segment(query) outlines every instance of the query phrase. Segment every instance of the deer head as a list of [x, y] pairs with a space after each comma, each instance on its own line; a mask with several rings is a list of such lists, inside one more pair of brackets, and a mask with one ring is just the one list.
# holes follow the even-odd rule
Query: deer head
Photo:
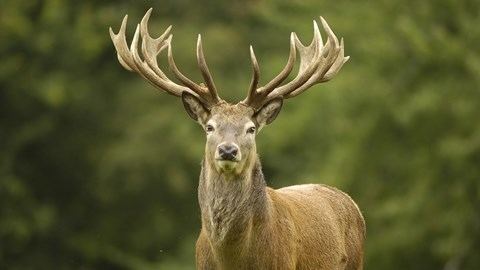
[[[344, 57], [344, 50], [343, 39], [339, 42], [337, 38], [324, 19], [320, 17], [321, 23], [328, 37], [324, 44], [317, 24], [314, 20], [314, 36], [312, 42], [307, 46], [302, 44], [295, 33], [291, 33], [290, 40], [290, 51], [287, 64], [279, 74], [264, 86], [258, 86], [260, 74], [259, 67], [252, 46], [250, 51], [253, 73], [247, 97], [242, 101], [236, 104], [229, 104], [218, 96], [217, 89], [205, 60], [200, 34], [197, 41], [197, 61], [205, 83], [196, 84], [180, 72], [173, 58], [171, 26], [167, 28], [165, 32], [157, 38], [152, 38], [149, 34], [147, 25], [152, 9], [149, 9], [137, 27], [130, 48], [127, 44], [125, 33], [128, 16], [126, 14], [117, 35], [110, 27], [110, 34], [115, 47], [120, 64], [126, 69], [137, 73], [157, 88], [175, 96], [181, 97], [187, 114], [204, 128], [207, 138], [205, 159], [216, 170], [221, 173], [239, 174], [251, 165], [256, 155], [255, 137], [259, 130], [273, 121], [281, 110], [283, 100], [297, 96], [316, 84], [328, 81], [334, 77], [349, 57]], [[181, 85], [169, 79], [157, 64], [157, 57], [163, 50], [167, 50], [169, 67]], [[294, 79], [287, 83], [282, 84], [292, 71], [296, 61], [297, 51], [300, 57], [300, 65], [298, 73]]]

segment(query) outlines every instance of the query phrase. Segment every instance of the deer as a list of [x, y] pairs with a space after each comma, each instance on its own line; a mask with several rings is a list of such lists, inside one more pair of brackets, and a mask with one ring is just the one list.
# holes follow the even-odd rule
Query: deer
[[[204, 82], [197, 83], [186, 77], [178, 68], [173, 58], [171, 25], [157, 39], [150, 36], [148, 29], [148, 22], [153, 9], [149, 9], [137, 26], [130, 47], [126, 40], [126, 28], [128, 16], [126, 14], [116, 35], [110, 26], [110, 35], [117, 53], [118, 60], [125, 69], [137, 73], [156, 88], [181, 99], [187, 114], [204, 128], [206, 136], [205, 152], [201, 165], [198, 189], [198, 199], [201, 215], [201, 228], [195, 251], [197, 269], [296, 269], [300, 270], [363, 269], [363, 247], [366, 234], [366, 225], [360, 209], [350, 196], [336, 188], [321, 184], [304, 184], [275, 189], [267, 186], [257, 152], [255, 138], [261, 129], [275, 120], [281, 109], [284, 100], [298, 96], [314, 85], [331, 80], [349, 58], [344, 56], [343, 37], [340, 42], [323, 17], [319, 18], [328, 37], [324, 44], [317, 23], [313, 21], [314, 33], [313, 39], [309, 45], [304, 45], [293, 31], [290, 35], [290, 49], [287, 63], [277, 76], [263, 86], [259, 86], [260, 70], [252, 45], [250, 51], [253, 74], [246, 99], [234, 104], [220, 98], [204, 55], [201, 35], [198, 35], [196, 50], [197, 62]], [[179, 83], [172, 80], [160, 69], [157, 60], [159, 54], [166, 50], [169, 68]], [[284, 83], [295, 65], [297, 52], [300, 58], [298, 73], [290, 82]]]

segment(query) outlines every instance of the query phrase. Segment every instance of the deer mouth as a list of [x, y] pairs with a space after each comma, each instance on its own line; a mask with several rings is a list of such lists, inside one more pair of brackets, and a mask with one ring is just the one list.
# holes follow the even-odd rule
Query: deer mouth
[[216, 161], [219, 162], [224, 162], [229, 163], [227, 162], [234, 163], [238, 163], [239, 161], [240, 160], [232, 159], [227, 159], [217, 158]]
[[232, 160], [220, 159], [216, 159], [216, 161], [217, 167], [223, 171], [233, 171], [237, 166], [239, 162], [238, 160]]

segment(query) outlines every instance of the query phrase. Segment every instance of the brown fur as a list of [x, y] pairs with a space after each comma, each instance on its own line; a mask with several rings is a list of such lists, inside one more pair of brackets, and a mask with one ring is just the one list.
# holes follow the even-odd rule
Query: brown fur
[[[241, 138], [236, 138], [243, 151], [248, 153], [243, 168], [239, 173], [231, 174], [218, 171], [211, 157], [212, 147], [225, 138], [223, 133], [221, 139], [211, 138], [207, 140], [206, 154], [202, 166], [198, 194], [202, 217], [202, 229], [196, 245], [196, 257], [198, 269], [312, 269], [343, 269], [354, 270], [363, 269], [363, 244], [365, 236], [365, 222], [356, 204], [348, 195], [334, 188], [323, 185], [315, 184], [292, 186], [275, 190], [267, 187], [261, 169], [261, 165], [257, 156], [254, 143], [248, 148]], [[213, 109], [211, 118], [218, 122], [242, 124], [242, 118], [249, 115], [236, 105], [225, 105], [225, 109]], [[223, 125], [223, 132], [227, 132], [227, 125]]]
[[[348, 195], [336, 189], [323, 185], [308, 185], [294, 186], [275, 190], [266, 187], [258, 160], [250, 179], [245, 179], [225, 180], [220, 174], [211, 179], [205, 179], [205, 165], [200, 179], [199, 200], [202, 211], [202, 229], [196, 245], [197, 269], [362, 269], [363, 261], [363, 242], [365, 234], [365, 224], [360, 212]], [[249, 183], [240, 189], [241, 183]], [[223, 186], [216, 189], [217, 184]]]

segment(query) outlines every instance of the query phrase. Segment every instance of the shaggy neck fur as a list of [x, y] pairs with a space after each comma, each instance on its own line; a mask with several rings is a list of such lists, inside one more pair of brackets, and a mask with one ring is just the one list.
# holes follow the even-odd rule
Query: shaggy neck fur
[[242, 254], [246, 256], [249, 249], [251, 237], [254, 233], [256, 224], [262, 224], [268, 219], [269, 205], [266, 190], [266, 184], [261, 170], [261, 166], [256, 154], [251, 163], [243, 172], [237, 175], [226, 175], [215, 170], [212, 164], [205, 160], [202, 163], [202, 170], [200, 178], [199, 191], [199, 202], [201, 210], [202, 220], [202, 226], [206, 232], [218, 261], [231, 262], [233, 258], [240, 258]]

